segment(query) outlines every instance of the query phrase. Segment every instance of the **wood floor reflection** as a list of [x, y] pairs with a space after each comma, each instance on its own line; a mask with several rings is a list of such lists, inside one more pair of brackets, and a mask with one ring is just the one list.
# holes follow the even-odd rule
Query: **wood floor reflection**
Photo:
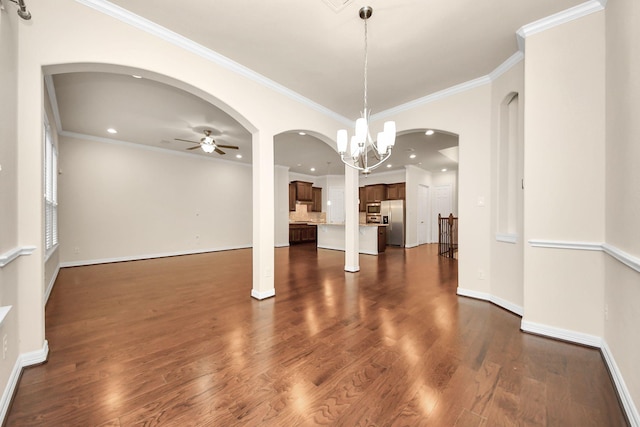
[[6, 422], [8, 426], [296, 426], [319, 425], [354, 426], [622, 426], [626, 423], [600, 351], [520, 333], [520, 318], [489, 303], [456, 296], [457, 261], [436, 256], [437, 244], [408, 249], [390, 248], [379, 257], [362, 255], [360, 273], [344, 273], [344, 253], [300, 245], [276, 250], [276, 297], [261, 302], [250, 298], [252, 273], [251, 250], [243, 250], [64, 269], [60, 273], [46, 311], [46, 333], [50, 348], [48, 363], [24, 371]]

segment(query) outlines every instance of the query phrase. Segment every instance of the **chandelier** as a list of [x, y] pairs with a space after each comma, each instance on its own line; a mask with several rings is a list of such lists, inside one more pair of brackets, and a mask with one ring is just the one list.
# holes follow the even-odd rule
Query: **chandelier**
[[[395, 144], [396, 132], [395, 122], [389, 121], [384, 123], [383, 131], [378, 133], [375, 141], [372, 139], [369, 126], [370, 114], [367, 101], [367, 76], [368, 54], [367, 31], [367, 20], [372, 16], [373, 8], [366, 6], [359, 9], [359, 16], [364, 22], [364, 39], [365, 43], [364, 60], [364, 107], [360, 118], [356, 120], [355, 133], [349, 141], [347, 129], [342, 129], [337, 131], [337, 147], [343, 163], [366, 174], [378, 167], [390, 157], [392, 148]], [[369, 158], [371, 152], [371, 163]]]

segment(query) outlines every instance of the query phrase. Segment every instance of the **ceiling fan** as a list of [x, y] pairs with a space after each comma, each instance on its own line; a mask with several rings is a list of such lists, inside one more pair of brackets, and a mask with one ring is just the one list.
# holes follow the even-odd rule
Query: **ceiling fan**
[[175, 140], [199, 145], [186, 149], [191, 150], [201, 148], [204, 152], [209, 153], [215, 152], [221, 155], [227, 154], [219, 148], [238, 149], [240, 148], [238, 146], [217, 144], [211, 135], [213, 131], [206, 129], [203, 132], [205, 136], [199, 140], [200, 142], [193, 141], [177, 138]]

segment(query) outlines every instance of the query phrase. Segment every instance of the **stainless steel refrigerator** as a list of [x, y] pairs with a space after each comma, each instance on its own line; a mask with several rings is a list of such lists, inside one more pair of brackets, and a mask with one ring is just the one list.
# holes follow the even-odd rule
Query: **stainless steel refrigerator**
[[383, 224], [387, 224], [387, 244], [396, 246], [405, 247], [405, 217], [404, 200], [381, 201], [381, 212]]

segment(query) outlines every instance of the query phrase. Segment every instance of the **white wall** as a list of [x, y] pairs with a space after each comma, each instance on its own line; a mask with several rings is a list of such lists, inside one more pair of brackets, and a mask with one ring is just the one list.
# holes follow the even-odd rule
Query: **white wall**
[[289, 246], [289, 233], [288, 229], [289, 219], [289, 167], [281, 166], [276, 165], [274, 170], [275, 174], [275, 180], [274, 184], [275, 190], [275, 246], [280, 247]]
[[[444, 130], [457, 134], [459, 138], [460, 163], [458, 169], [458, 212], [461, 219], [459, 230], [459, 288], [486, 295], [490, 292], [490, 207], [491, 194], [490, 179], [490, 152], [491, 84], [485, 84], [444, 98], [419, 104], [408, 110], [399, 107], [397, 113], [382, 117], [379, 120], [395, 120], [399, 132], [421, 128], [431, 128]], [[409, 190], [407, 188], [407, 236], [415, 236], [416, 231], [411, 229], [411, 204]], [[485, 206], [478, 206], [478, 197], [485, 199]], [[485, 273], [483, 280], [477, 276], [479, 269]], [[407, 243], [414, 241], [418, 238], [413, 237]]]
[[404, 169], [393, 171], [386, 171], [368, 175], [359, 174], [359, 187], [370, 185], [381, 184], [390, 184], [402, 182], [405, 182], [406, 178]]
[[216, 250], [252, 246], [252, 175], [250, 166], [220, 160], [156, 149], [147, 149], [131, 144], [114, 144], [63, 137], [60, 142], [59, 210], [60, 254], [62, 265], [117, 259], [140, 258], [169, 254]]
[[[3, 255], [20, 249], [18, 234], [18, 185], [17, 156], [18, 136], [17, 117], [18, 81], [17, 77], [18, 61], [18, 31], [19, 19], [15, 13], [0, 12], [0, 100], [0, 164], [2, 168], [0, 172], [0, 254]], [[8, 351], [5, 358], [0, 359], [0, 389], [9, 382], [13, 368], [19, 355], [19, 340], [23, 332], [19, 327], [17, 310], [19, 309], [18, 289], [20, 285], [20, 268], [24, 263], [26, 256], [21, 256], [0, 269], [0, 306], [13, 306], [0, 327], [0, 337], [8, 336]], [[39, 321], [36, 315], [35, 322]]]
[[[522, 315], [524, 303], [524, 259], [524, 220], [523, 216], [524, 192], [520, 180], [524, 178], [523, 171], [523, 158], [524, 120], [524, 61], [520, 61], [517, 65], [494, 81], [492, 87], [492, 144], [491, 148], [492, 176], [492, 189], [494, 196], [491, 202], [492, 215], [491, 230], [491, 269], [493, 273], [491, 279], [491, 293], [497, 302]], [[503, 135], [505, 125], [502, 121], [508, 118], [501, 115], [501, 109], [506, 98], [514, 93], [518, 93], [518, 103], [519, 107], [517, 139], [511, 146], [517, 148], [515, 156], [516, 164], [516, 182], [509, 182], [506, 171], [501, 168], [507, 165], [501, 165], [499, 160], [501, 139]], [[502, 180], [506, 180], [504, 188], [516, 197], [508, 202], [515, 204], [515, 212], [516, 222], [513, 236], [498, 236], [505, 231], [498, 228], [498, 197], [504, 197], [508, 194], [500, 195], [499, 186]], [[511, 237], [513, 241], [509, 241], [503, 237]], [[508, 184], [516, 188], [506, 188]]]
[[[605, 79], [604, 12], [598, 12], [526, 38], [525, 85], [525, 197], [524, 202], [525, 240], [588, 242], [602, 242], [604, 238], [604, 123]], [[598, 337], [603, 336], [603, 256], [601, 252], [534, 247], [527, 243], [524, 254], [524, 323], [535, 323]]]
[[[640, 170], [640, 99], [640, 52], [637, 44], [640, 39], [640, 4], [635, 0], [618, 0], [607, 3], [606, 16], [607, 54], [606, 79], [607, 87], [606, 112], [606, 243], [636, 259], [636, 263], [640, 265]], [[608, 256], [605, 265], [605, 306], [608, 310], [608, 316], [605, 320], [604, 336], [613, 354], [633, 400], [636, 404], [635, 423], [640, 425], [637, 409], [640, 404], [640, 342], [638, 330], [640, 323], [640, 272]]]

